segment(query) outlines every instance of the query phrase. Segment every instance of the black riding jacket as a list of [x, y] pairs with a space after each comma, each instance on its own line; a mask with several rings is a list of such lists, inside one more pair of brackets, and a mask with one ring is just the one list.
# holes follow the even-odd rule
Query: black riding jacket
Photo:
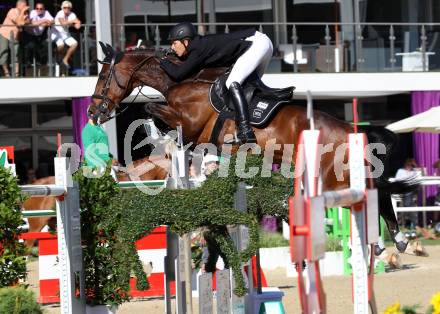
[[203, 36], [197, 36], [189, 42], [187, 49], [187, 53], [181, 64], [175, 64], [167, 59], [162, 59], [160, 65], [171, 78], [177, 82], [184, 80], [204, 68], [221, 67], [229, 67], [249, 48], [252, 43], [243, 39], [255, 35], [256, 29], [247, 29], [227, 34], [215, 34]]

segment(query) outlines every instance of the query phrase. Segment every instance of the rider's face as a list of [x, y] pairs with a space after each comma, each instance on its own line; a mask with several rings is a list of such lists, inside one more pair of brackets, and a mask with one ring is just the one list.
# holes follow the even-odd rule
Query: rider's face
[[185, 45], [188, 45], [188, 40], [182, 40], [184, 41], [176, 40], [172, 42], [171, 49], [176, 53], [178, 57], [181, 57], [185, 55], [186, 53], [186, 49]]

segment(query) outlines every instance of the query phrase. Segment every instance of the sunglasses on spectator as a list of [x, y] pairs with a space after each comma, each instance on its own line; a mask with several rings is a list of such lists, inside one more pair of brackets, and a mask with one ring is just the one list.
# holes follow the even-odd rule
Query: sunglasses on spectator
[[44, 8], [42, 7], [36, 7], [36, 10], [44, 10]]
[[71, 7], [63, 7], [63, 9], [71, 9]]

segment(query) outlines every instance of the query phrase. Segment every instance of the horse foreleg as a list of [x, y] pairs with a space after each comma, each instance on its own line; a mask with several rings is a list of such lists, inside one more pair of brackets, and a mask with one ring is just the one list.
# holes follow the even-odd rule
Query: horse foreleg
[[178, 112], [173, 108], [169, 106], [158, 103], [147, 103], [145, 106], [146, 111], [152, 115], [154, 117], [159, 119], [172, 128], [176, 128], [178, 124], [182, 124], [182, 116], [180, 112]]

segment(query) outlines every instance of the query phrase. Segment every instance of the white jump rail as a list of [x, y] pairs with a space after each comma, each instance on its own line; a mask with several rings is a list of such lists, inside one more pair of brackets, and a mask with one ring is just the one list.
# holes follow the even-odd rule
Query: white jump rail
[[[295, 196], [289, 199], [289, 209], [292, 262], [296, 262], [298, 274], [298, 283], [302, 312], [308, 314], [326, 312], [325, 296], [320, 276], [319, 259], [323, 258], [325, 251], [325, 208], [341, 206], [351, 206], [351, 245], [352, 255], [350, 260], [353, 270], [353, 301], [355, 314], [368, 314], [370, 306], [373, 313], [377, 313], [372, 286], [374, 270], [374, 254], [369, 255], [368, 246], [377, 241], [379, 232], [378, 225], [377, 191], [366, 189], [365, 147], [366, 139], [364, 134], [350, 134], [348, 139], [349, 145], [350, 188], [344, 190], [321, 192], [321, 177], [319, 171], [318, 148], [320, 141], [320, 132], [316, 130], [305, 130], [300, 137], [295, 167], [304, 170], [301, 175], [296, 175], [295, 184]], [[302, 263], [304, 259], [309, 263], [305, 269]], [[299, 189], [303, 185], [303, 190]]]
[[[426, 202], [426, 194], [425, 187], [431, 185], [440, 185], [440, 176], [419, 176], [415, 178], [420, 181], [419, 182], [422, 187], [422, 200], [423, 206], [409, 206], [401, 207], [397, 206], [398, 199], [393, 195], [391, 195], [391, 200], [392, 204], [395, 214], [399, 212], [422, 212], [423, 218], [423, 226], [426, 227], [427, 225], [427, 218], [426, 211], [440, 211], [440, 206], [425, 206]], [[391, 178], [390, 181], [395, 181], [395, 178]]]
[[52, 185], [24, 185], [20, 186], [22, 192], [30, 196], [35, 197], [57, 196], [59, 196], [63, 195], [67, 192], [65, 187], [64, 186]]
[[[64, 157], [54, 157], [55, 169], [55, 185], [25, 185], [21, 186], [22, 192], [33, 197], [56, 196], [56, 202], [57, 231], [58, 243], [58, 254], [60, 278], [60, 310], [61, 314], [80, 314], [85, 313], [84, 275], [83, 270], [80, 225], [79, 192], [78, 185], [73, 183], [71, 176], [68, 172], [68, 159]], [[76, 298], [76, 290], [78, 286], [76, 281], [77, 276], [79, 280], [80, 297]]]
[[365, 190], [347, 189], [335, 191], [328, 191], [321, 193], [324, 197], [325, 201], [325, 208], [337, 207], [350, 206], [351, 204], [360, 202], [365, 199]]

